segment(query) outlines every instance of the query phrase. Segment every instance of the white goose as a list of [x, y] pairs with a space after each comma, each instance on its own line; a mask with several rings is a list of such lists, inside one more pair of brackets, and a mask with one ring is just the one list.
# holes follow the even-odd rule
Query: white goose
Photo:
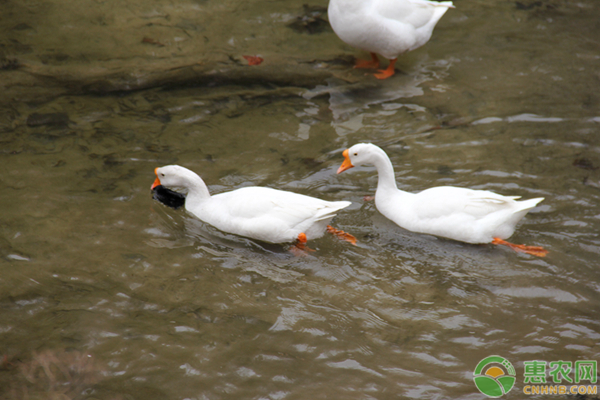
[[281, 243], [297, 241], [302, 246], [307, 240], [321, 237], [326, 229], [330, 232], [353, 243], [353, 237], [328, 225], [338, 211], [349, 206], [352, 202], [344, 201], [330, 202], [299, 194], [263, 187], [246, 187], [232, 191], [211, 196], [205, 183], [197, 174], [186, 168], [176, 165], [155, 168], [156, 178], [151, 189], [161, 185], [167, 188], [179, 188], [187, 191], [185, 202], [185, 209], [199, 219], [223, 231], [271, 243]]
[[526, 213], [536, 206], [544, 198], [537, 198], [521, 201], [515, 201], [519, 196], [506, 197], [489, 191], [446, 186], [430, 188], [415, 194], [399, 190], [396, 185], [393, 167], [389, 157], [381, 148], [369, 143], [360, 143], [342, 152], [345, 160], [338, 170], [338, 174], [352, 167], [367, 164], [373, 164], [378, 172], [378, 183], [375, 198], [376, 207], [383, 215], [404, 229], [416, 232], [429, 234], [469, 243], [489, 243], [506, 245], [518, 251], [543, 257], [548, 253], [542, 247], [517, 245], [503, 241], [514, 233], [516, 224], [524, 217]]
[[454, 7], [451, 1], [438, 2], [423, 0], [330, 0], [328, 11], [328, 17], [333, 30], [340, 39], [351, 46], [367, 51], [371, 53], [372, 61], [358, 60], [354, 68], [379, 68], [378, 54], [391, 60], [387, 70], [381, 70], [374, 76], [379, 79], [386, 79], [394, 74], [394, 65], [399, 55], [420, 47], [429, 41], [436, 24], [448, 9]]

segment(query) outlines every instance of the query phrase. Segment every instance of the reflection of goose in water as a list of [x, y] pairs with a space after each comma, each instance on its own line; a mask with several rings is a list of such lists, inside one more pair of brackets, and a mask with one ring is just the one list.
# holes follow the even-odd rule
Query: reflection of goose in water
[[[333, 118], [332, 126], [338, 135], [342, 136], [360, 131], [366, 125], [363, 121], [372, 118], [378, 118], [383, 115], [387, 117], [394, 114], [406, 111], [412, 113], [423, 113], [423, 118], [431, 119], [433, 124], [438, 123], [438, 117], [433, 114], [434, 110], [429, 110], [421, 105], [415, 104], [414, 98], [425, 95], [424, 86], [432, 88], [438, 91], [444, 91], [443, 81], [457, 61], [453, 58], [432, 61], [425, 55], [421, 55], [408, 72], [393, 83], [368, 80], [350, 83], [341, 79], [333, 78], [327, 79], [326, 85], [318, 85], [313, 89], [305, 91], [302, 95], [305, 99], [310, 101], [321, 98], [328, 98], [329, 109]], [[303, 118], [304, 122], [298, 130], [297, 138], [308, 138], [312, 127], [319, 119], [319, 108], [314, 106], [299, 114]], [[426, 96], [431, 96], [431, 89]]]
[[469, 243], [489, 243], [506, 245], [517, 251], [543, 257], [548, 253], [542, 247], [511, 244], [504, 241], [514, 233], [516, 224], [544, 198], [537, 198], [520, 201], [515, 201], [519, 196], [504, 196], [488, 191], [448, 186], [434, 187], [415, 194], [399, 190], [396, 185], [393, 166], [388, 156], [381, 148], [369, 143], [361, 143], [353, 146], [343, 152], [345, 160], [338, 170], [338, 174], [355, 166], [366, 164], [373, 164], [378, 172], [378, 183], [375, 198], [376, 207], [383, 215], [401, 227], [410, 231], [429, 234]]
[[399, 55], [423, 46], [431, 37], [434, 27], [447, 10], [454, 7], [451, 1], [438, 2], [423, 0], [330, 0], [328, 11], [329, 21], [334, 31], [342, 41], [354, 47], [370, 52], [372, 61], [358, 60], [355, 68], [379, 68], [378, 54], [391, 60], [389, 66], [374, 76], [379, 79], [386, 79], [394, 74], [394, 65]]

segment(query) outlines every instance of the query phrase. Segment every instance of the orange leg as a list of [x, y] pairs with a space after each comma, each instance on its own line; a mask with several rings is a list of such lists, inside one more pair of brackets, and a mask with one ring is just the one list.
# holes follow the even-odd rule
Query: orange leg
[[347, 241], [354, 245], [356, 245], [357, 239], [352, 235], [343, 231], [344, 230], [339, 230], [335, 228], [328, 224], [327, 228], [327, 232], [332, 234], [343, 240]]
[[370, 53], [371, 55], [372, 61], [366, 60], [356, 60], [356, 62], [354, 68], [372, 68], [374, 69], [379, 68], [380, 64], [379, 60], [376, 54], [374, 53]]
[[298, 236], [296, 245], [299, 249], [303, 250], [306, 248], [307, 238], [305, 234], [306, 233], [300, 233]]
[[395, 74], [394, 66], [397, 60], [398, 59], [391, 59], [387, 69], [383, 70], [379, 70], [379, 73], [373, 75], [378, 79], [386, 79], [390, 77]]
[[500, 245], [504, 245], [509, 247], [517, 252], [521, 252], [540, 257], [545, 257], [549, 252], [540, 246], [530, 246], [513, 244], [505, 241], [499, 238], [494, 238], [491, 244]]
[[305, 233], [300, 233], [298, 236], [296, 243], [291, 247], [289, 251], [295, 255], [298, 256], [306, 255], [306, 252], [314, 251], [316, 250], [311, 249], [306, 245], [307, 241], [307, 237], [306, 237]]

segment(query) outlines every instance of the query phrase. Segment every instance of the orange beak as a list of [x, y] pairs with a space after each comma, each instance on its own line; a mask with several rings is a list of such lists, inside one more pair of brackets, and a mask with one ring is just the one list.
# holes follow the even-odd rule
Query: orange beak
[[344, 161], [337, 171], [337, 174], [339, 174], [344, 171], [353, 167], [354, 167], [350, 161], [348, 149], [347, 149], [341, 154], [343, 155], [345, 159]]
[[158, 177], [157, 171], [158, 167], [155, 169], [155, 173], [157, 176], [153, 184], [152, 183], [151, 190], [152, 190], [156, 187], [161, 185], [161, 183]]

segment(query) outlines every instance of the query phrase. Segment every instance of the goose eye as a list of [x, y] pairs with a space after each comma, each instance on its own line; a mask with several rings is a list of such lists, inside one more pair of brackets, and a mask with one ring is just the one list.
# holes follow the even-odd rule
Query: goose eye
[[355, 151], [354, 156], [357, 156], [359, 154], [356, 152]]
[[160, 173], [161, 177], [165, 177], [165, 174], [164, 173]]

